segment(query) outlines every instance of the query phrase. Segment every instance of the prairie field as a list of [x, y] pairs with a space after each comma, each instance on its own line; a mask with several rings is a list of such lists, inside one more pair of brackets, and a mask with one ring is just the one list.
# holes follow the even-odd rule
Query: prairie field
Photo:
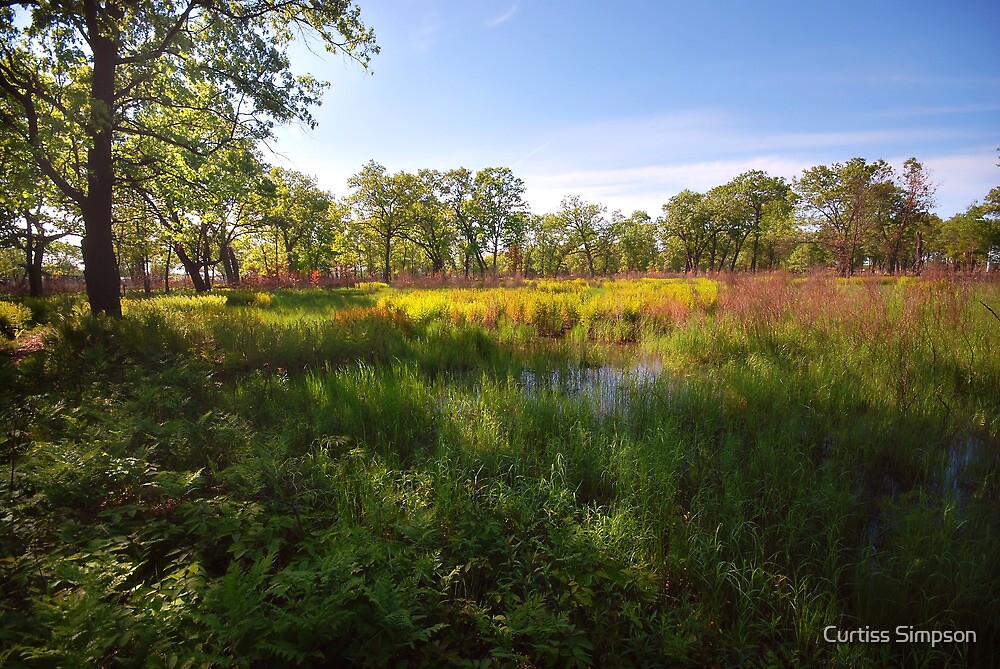
[[[82, 297], [64, 296], [0, 303], [3, 489], [0, 501], [0, 665], [12, 667], [393, 666], [406, 667], [1000, 666], [1000, 283], [982, 278], [837, 278], [776, 274], [687, 279], [539, 280], [512, 287], [396, 288], [376, 283], [340, 290], [228, 291], [124, 299], [122, 319], [90, 316]], [[897, 629], [961, 632], [967, 641], [912, 642], [897, 638]], [[891, 634], [889, 642], [832, 643], [824, 637], [858, 630]]]

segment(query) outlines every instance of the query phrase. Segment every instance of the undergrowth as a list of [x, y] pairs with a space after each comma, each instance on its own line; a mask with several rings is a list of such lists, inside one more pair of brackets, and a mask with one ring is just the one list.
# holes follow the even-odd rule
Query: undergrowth
[[[6, 464], [0, 538], [0, 664], [7, 666], [457, 666], [996, 666], [1000, 629], [992, 610], [1000, 599], [999, 323], [983, 305], [1000, 305], [997, 285], [971, 282], [842, 282], [774, 277], [716, 281], [542, 282], [516, 289], [296, 291], [128, 301], [121, 321], [91, 317], [72, 303], [28, 305], [46, 345], [31, 356], [0, 358]], [[901, 625], [930, 630], [975, 630], [978, 641], [968, 644], [826, 643], [823, 628], [891, 630]]]

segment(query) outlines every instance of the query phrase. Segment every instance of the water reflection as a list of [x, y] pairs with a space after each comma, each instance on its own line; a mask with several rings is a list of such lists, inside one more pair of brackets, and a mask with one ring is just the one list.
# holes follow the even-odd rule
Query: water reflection
[[952, 491], [958, 493], [960, 500], [964, 502], [974, 487], [974, 481], [969, 470], [971, 465], [979, 453], [986, 449], [983, 440], [973, 435], [968, 435], [963, 438], [955, 439], [949, 447], [947, 459], [947, 464], [942, 488], [942, 492], [946, 494]]
[[580, 363], [567, 365], [559, 368], [539, 369], [523, 368], [519, 377], [519, 383], [528, 397], [535, 397], [550, 392], [570, 396], [583, 396], [592, 399], [598, 412], [604, 416], [619, 409], [627, 409], [639, 393], [653, 384], [663, 372], [663, 361], [654, 357], [644, 357], [630, 361], [592, 366]]
[[983, 439], [972, 434], [965, 434], [952, 439], [948, 445], [939, 474], [930, 476], [928, 483], [920, 487], [922, 495], [912, 495], [908, 501], [903, 499], [903, 493], [911, 490], [911, 486], [904, 486], [894, 474], [885, 474], [868, 483], [868, 492], [875, 505], [868, 522], [867, 531], [868, 543], [877, 551], [883, 547], [887, 531], [894, 527], [897, 516], [905, 507], [900, 504], [927, 504], [950, 499], [953, 503], [952, 509], [960, 520], [965, 516], [970, 501], [977, 488], [979, 468], [993, 469], [999, 456], [995, 452], [991, 452]]

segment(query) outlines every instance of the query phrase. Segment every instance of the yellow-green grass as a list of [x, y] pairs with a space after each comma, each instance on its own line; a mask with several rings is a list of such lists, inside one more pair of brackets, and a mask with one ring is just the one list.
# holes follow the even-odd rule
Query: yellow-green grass
[[[518, 288], [409, 290], [300, 291], [129, 301], [121, 322], [69, 313], [52, 321], [47, 349], [3, 368], [11, 485], [5, 496], [0, 578], [7, 607], [0, 621], [0, 662], [67, 665], [354, 666], [996, 666], [1000, 637], [993, 606], [1000, 598], [1000, 320], [1000, 285], [984, 281], [846, 281], [776, 276], [717, 280], [539, 281]], [[894, 629], [976, 630], [976, 644], [828, 644], [823, 629]], [[662, 361], [663, 372], [629, 374], [629, 365], [651, 359]], [[601, 383], [613, 383], [618, 402], [603, 404]]]

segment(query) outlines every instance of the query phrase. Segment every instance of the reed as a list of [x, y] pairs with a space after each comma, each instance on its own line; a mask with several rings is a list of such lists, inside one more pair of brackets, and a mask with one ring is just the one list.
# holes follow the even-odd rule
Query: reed
[[[67, 306], [49, 309], [46, 349], [4, 366], [5, 411], [10, 467], [0, 574], [5, 601], [0, 662], [76, 665], [255, 666], [265, 664], [386, 666], [642, 666], [661, 665], [996, 666], [1000, 570], [1000, 323], [984, 305], [1000, 305], [996, 283], [930, 280], [847, 281], [774, 275], [760, 278], [531, 282], [518, 287], [293, 291], [127, 301], [123, 320], [94, 319]], [[835, 628], [975, 630], [976, 644], [828, 644], [822, 631]]]

